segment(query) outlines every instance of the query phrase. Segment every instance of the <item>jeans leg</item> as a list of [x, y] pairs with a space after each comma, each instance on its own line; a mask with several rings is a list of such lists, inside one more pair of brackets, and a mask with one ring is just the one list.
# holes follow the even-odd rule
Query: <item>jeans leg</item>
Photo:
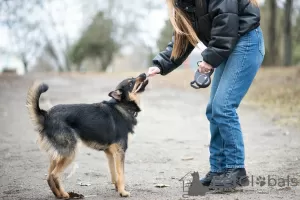
[[224, 62], [215, 70], [211, 86], [210, 97], [206, 110], [206, 116], [210, 123], [210, 135], [211, 133], [209, 149], [210, 155], [209, 162], [210, 160], [210, 171], [213, 172], [223, 172], [225, 168], [225, 157], [223, 153], [223, 147], [224, 143], [219, 131], [217, 124], [213, 121], [212, 116], [212, 103], [220, 81], [222, 75], [225, 67], [226, 62]]
[[247, 92], [263, 60], [262, 48], [261, 44], [263, 44], [260, 29], [255, 29], [241, 38], [233, 52], [228, 59], [214, 98], [212, 104], [212, 121], [216, 122], [221, 136], [224, 142], [224, 152], [226, 159], [226, 168], [244, 168], [244, 161], [245, 157], [243, 137], [238, 115], [236, 111], [239, 106], [241, 101]]

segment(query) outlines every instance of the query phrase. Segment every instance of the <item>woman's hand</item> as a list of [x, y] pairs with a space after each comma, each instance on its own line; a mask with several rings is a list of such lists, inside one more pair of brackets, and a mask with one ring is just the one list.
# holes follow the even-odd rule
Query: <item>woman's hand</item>
[[201, 72], [202, 73], [206, 73], [210, 72], [213, 68], [212, 66], [204, 61], [202, 61], [199, 65], [198, 69], [200, 73]]
[[155, 67], [150, 67], [148, 70], [148, 75], [151, 76], [155, 76], [155, 75], [160, 73], [160, 69], [158, 67], [154, 66]]

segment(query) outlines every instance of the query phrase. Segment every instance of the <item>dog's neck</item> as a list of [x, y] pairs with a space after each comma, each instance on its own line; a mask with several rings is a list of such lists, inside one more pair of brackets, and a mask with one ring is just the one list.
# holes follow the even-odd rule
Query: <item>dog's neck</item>
[[138, 114], [141, 110], [138, 105], [135, 104], [137, 103], [131, 102], [127, 102], [125, 103], [119, 102], [113, 98], [111, 98], [107, 103], [116, 105], [121, 108], [125, 110], [127, 112], [133, 117], [135, 118], [139, 115]]

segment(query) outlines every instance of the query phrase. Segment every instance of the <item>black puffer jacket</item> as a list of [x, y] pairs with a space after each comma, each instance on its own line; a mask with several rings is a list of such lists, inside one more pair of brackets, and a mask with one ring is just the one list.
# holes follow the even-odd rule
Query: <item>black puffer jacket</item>
[[[228, 58], [235, 46], [239, 38], [250, 31], [256, 28], [260, 25], [260, 11], [258, 7], [254, 5], [248, 0], [176, 0], [176, 5], [187, 13], [191, 20], [194, 28], [199, 38], [203, 44], [208, 47], [202, 52], [203, 60], [211, 65], [215, 68], [219, 66], [222, 62]], [[193, 50], [194, 48], [190, 43], [185, 53], [179, 58], [174, 60], [170, 58], [173, 47], [174, 39], [173, 35], [172, 40], [168, 45], [166, 49], [158, 54], [153, 60], [153, 65], [158, 66], [161, 70], [161, 75], [166, 75], [181, 65]]]

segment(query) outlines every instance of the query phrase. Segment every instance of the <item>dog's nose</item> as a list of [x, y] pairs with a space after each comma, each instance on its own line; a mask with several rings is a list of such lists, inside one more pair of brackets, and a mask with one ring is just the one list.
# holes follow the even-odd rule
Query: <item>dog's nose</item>
[[147, 76], [146, 73], [143, 73], [139, 75], [138, 78], [141, 82], [142, 81], [146, 80]]

